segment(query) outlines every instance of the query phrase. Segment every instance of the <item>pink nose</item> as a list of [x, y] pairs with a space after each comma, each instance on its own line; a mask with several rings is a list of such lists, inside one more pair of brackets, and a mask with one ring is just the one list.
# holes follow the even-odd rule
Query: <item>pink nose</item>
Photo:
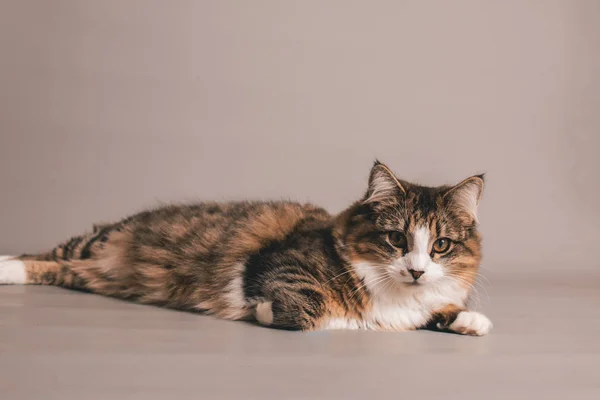
[[409, 269], [408, 270], [409, 272], [414, 279], [415, 280], [417, 280], [426, 272], [417, 270]]

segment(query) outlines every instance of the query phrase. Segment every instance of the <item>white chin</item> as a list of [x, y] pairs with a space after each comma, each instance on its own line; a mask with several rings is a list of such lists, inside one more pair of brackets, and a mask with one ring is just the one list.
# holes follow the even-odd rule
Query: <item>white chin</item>
[[398, 279], [397, 282], [398, 285], [404, 288], [408, 287], [412, 287], [416, 288], [424, 286], [429, 282], [423, 281], [417, 281], [410, 279]]
[[433, 284], [434, 284], [436, 280], [434, 279], [419, 280], [415, 281], [416, 280], [401, 279], [403, 280], [398, 280], [398, 283], [402, 288], [407, 289], [407, 288], [416, 290], [425, 288], [429, 287]]
[[403, 282], [404, 286], [414, 287], [416, 288], [425, 286], [429, 283], [424, 281], [423, 282], [419, 281], [412, 281], [410, 282]]

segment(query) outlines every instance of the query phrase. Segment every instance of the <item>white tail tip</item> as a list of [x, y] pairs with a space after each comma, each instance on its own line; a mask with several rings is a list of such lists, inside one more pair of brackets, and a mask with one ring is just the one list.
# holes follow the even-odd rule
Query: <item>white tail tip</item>
[[26, 284], [26, 276], [25, 265], [22, 261], [13, 259], [13, 257], [5, 256], [0, 257], [0, 284]]

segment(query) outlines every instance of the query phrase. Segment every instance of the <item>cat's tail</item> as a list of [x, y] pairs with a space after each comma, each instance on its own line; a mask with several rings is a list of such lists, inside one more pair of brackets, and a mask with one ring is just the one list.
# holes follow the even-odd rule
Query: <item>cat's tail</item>
[[20, 257], [6, 256], [0, 256], [0, 285], [21, 285], [25, 284], [34, 285], [51, 285], [83, 289], [85, 284], [73, 271], [68, 261], [40, 260], [25, 256]]
[[102, 264], [92, 259], [98, 252], [103, 249], [110, 235], [119, 232], [121, 225], [117, 224], [94, 225], [93, 232], [73, 237], [69, 240], [54, 247], [51, 251], [34, 255], [8, 256], [0, 256], [0, 285], [14, 284], [51, 285], [79, 289], [86, 289], [86, 283], [102, 278]]

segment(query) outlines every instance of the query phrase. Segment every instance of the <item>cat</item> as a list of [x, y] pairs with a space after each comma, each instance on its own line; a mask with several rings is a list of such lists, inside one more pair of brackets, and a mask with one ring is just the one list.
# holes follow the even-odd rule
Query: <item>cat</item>
[[139, 213], [115, 223], [94, 225], [93, 232], [74, 237], [45, 254], [0, 258], [0, 284], [36, 284], [61, 286], [146, 304], [207, 313], [229, 320], [253, 320], [264, 326], [288, 330], [359, 329], [402, 331], [424, 328], [475, 336], [486, 335], [493, 326], [488, 317], [465, 307], [476, 278], [481, 258], [481, 239], [477, 229], [477, 207], [484, 188], [484, 175], [471, 176], [454, 186], [426, 187], [398, 179], [385, 164], [376, 161], [371, 169], [367, 189], [363, 197], [338, 215], [332, 215], [315, 205], [290, 202], [208, 202], [191, 205], [172, 205]]

